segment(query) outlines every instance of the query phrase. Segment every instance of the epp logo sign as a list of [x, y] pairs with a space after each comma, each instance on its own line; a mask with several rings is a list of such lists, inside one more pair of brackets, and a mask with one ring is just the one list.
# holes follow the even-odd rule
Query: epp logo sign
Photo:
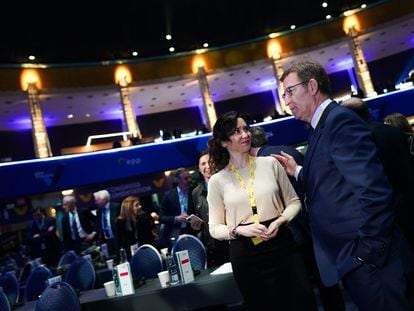
[[140, 164], [141, 163], [141, 159], [139, 158], [125, 159], [127, 158], [119, 158], [118, 160], [118, 164], [120, 165], [135, 166]]

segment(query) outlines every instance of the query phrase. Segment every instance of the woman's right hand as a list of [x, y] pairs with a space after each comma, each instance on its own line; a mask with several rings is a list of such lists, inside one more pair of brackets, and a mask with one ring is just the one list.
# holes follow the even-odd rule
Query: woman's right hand
[[262, 224], [258, 224], [254, 223], [254, 224], [238, 226], [237, 229], [237, 231], [238, 235], [239, 235], [247, 237], [256, 237], [267, 232], [267, 227]]

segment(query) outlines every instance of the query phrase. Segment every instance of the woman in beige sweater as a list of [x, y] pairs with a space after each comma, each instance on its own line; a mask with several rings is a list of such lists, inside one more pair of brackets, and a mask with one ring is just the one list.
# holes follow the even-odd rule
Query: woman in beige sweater
[[213, 137], [208, 141], [211, 170], [216, 173], [211, 177], [208, 185], [209, 225], [211, 236], [219, 240], [230, 240], [230, 258], [235, 279], [244, 298], [247, 309], [256, 309], [262, 306], [274, 306], [281, 310], [317, 310], [311, 286], [306, 273], [302, 257], [289, 230], [286, 226], [299, 212], [301, 204], [281, 165], [272, 157], [252, 158], [248, 153], [251, 143], [250, 130], [244, 118], [235, 111], [230, 111], [219, 117], [213, 129]]

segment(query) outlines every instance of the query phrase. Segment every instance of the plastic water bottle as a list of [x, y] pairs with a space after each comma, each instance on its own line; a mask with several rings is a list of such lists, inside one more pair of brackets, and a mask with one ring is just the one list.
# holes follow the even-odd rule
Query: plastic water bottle
[[113, 269], [113, 280], [115, 284], [115, 295], [117, 296], [121, 296], [122, 294], [122, 293], [119, 281], [117, 268], [116, 265]]
[[178, 270], [176, 263], [172, 255], [167, 255], [167, 265], [169, 273], [170, 279], [170, 284], [171, 286], [180, 284], [180, 282]]
[[126, 251], [124, 248], [121, 248], [120, 251], [120, 259], [119, 257], [120, 261], [118, 262], [123, 263], [128, 261]]
[[171, 255], [173, 250], [173, 249], [176, 243], [176, 237], [172, 236], [171, 238], [170, 236], [170, 240], [169, 249], [168, 250]]

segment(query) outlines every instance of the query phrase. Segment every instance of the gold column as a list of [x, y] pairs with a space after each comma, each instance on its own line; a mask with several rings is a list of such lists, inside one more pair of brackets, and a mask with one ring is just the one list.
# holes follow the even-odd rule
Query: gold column
[[283, 86], [279, 78], [282, 75], [284, 71], [281, 60], [282, 58], [281, 56], [282, 50], [281, 46], [277, 39], [273, 39], [268, 41], [267, 46], [267, 54], [271, 63], [275, 79], [276, 91], [272, 94], [276, 93], [275, 100], [275, 108], [279, 114], [283, 115], [287, 113], [292, 114], [290, 110], [286, 105], [282, 97], [283, 93]]
[[345, 19], [344, 24], [344, 29], [350, 41], [348, 41], [354, 65], [354, 67], [359, 87], [363, 93], [365, 97], [375, 96], [376, 94], [375, 90], [373, 86], [368, 66], [365, 59], [363, 52], [358, 39], [358, 30], [359, 26], [358, 21], [355, 16], [350, 16]]
[[34, 145], [34, 149], [36, 158], [45, 158], [53, 156], [52, 153], [48, 136], [44, 122], [39, 98], [38, 89], [35, 83], [28, 83], [28, 89], [27, 87], [29, 105], [32, 124], [32, 129]]
[[278, 57], [272, 56], [270, 58], [271, 63], [275, 79], [277, 98], [275, 98], [275, 109], [282, 115], [286, 114], [287, 113], [291, 115], [292, 114], [289, 107], [287, 106], [286, 105], [282, 97], [283, 93], [283, 86], [279, 78], [283, 73], [284, 71], [281, 60], [280, 53]]
[[121, 102], [124, 115], [124, 118], [128, 132], [132, 132], [132, 136], [142, 139], [142, 137], [136, 118], [133, 108], [129, 93], [128, 85], [127, 76], [121, 76], [118, 83], [119, 84], [120, 90]]
[[203, 102], [203, 106], [201, 108], [202, 118], [207, 122], [206, 126], [211, 130], [213, 127], [217, 119], [216, 111], [215, 110], [214, 103], [212, 99], [208, 83], [206, 76], [206, 72], [204, 66], [197, 66], [197, 77], [199, 84], [202, 98]]

